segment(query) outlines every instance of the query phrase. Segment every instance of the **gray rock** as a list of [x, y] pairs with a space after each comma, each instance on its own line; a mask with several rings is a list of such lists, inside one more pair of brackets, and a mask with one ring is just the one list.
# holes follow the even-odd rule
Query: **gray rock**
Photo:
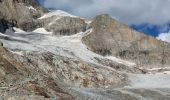
[[[47, 12], [47, 10], [39, 5], [35, 0], [1, 0], [0, 5], [1, 6], [0, 11], [0, 20], [1, 20], [0, 22], [1, 26], [0, 24], [1, 32], [2, 32], [8, 28], [9, 27], [11, 27], [7, 24], [10, 23], [12, 24], [12, 26], [18, 27], [26, 31], [31, 31], [35, 29], [36, 27], [36, 19], [42, 15], [46, 12]], [[3, 20], [3, 25], [2, 23]], [[1, 27], [4, 26], [3, 28]]]
[[43, 24], [46, 30], [53, 32], [56, 35], [72, 35], [77, 33], [86, 31], [86, 26], [88, 25], [84, 22], [86, 21], [82, 19], [77, 17], [66, 17], [52, 16], [53, 17], [46, 18], [41, 20], [41, 21]]

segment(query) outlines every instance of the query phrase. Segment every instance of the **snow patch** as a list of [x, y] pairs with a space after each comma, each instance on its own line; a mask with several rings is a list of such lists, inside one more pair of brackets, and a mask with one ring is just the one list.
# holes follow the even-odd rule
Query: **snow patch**
[[106, 56], [106, 58], [112, 60], [112, 61], [116, 61], [118, 63], [123, 64], [129, 66], [136, 66], [136, 64], [132, 62], [123, 60], [112, 56]]
[[36, 9], [32, 6], [27, 7], [28, 9], [36, 11]]
[[15, 33], [26, 32], [21, 29], [14, 27], [13, 28], [15, 32]]
[[23, 51], [14, 51], [10, 50], [11, 53], [16, 54], [22, 56], [23, 55]]
[[48, 34], [52, 34], [52, 32], [48, 32], [46, 29], [42, 28], [38, 28], [33, 31], [33, 32], [37, 33]]
[[73, 15], [72, 15], [64, 11], [60, 10], [58, 10], [50, 12], [39, 18], [40, 19], [48, 18], [54, 16], [58, 16], [63, 17], [61, 16], [67, 17], [65, 16], [74, 17], [78, 17]]
[[88, 19], [84, 19], [86, 24], [88, 24], [92, 23], [92, 20]]

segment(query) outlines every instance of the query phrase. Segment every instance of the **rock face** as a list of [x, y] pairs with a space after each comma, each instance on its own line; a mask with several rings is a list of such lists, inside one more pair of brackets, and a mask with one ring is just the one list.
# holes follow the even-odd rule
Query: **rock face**
[[0, 32], [2, 32], [4, 33], [7, 28], [14, 27], [12, 26], [18, 27], [26, 31], [30, 31], [36, 28], [37, 27], [37, 23], [35, 19], [39, 17], [46, 12], [47, 12], [47, 10], [39, 5], [35, 0], [1, 0], [0, 5], [1, 6], [0, 11], [0, 30], [1, 28]]
[[80, 32], [84, 32], [86, 31], [86, 27], [87, 25], [83, 19], [76, 17], [66, 17], [68, 16], [63, 17], [55, 16], [51, 16], [53, 17], [46, 18], [41, 20], [41, 21], [43, 24], [46, 30], [53, 32], [56, 35], [72, 35]]
[[93, 27], [93, 32], [87, 36], [83, 38], [84, 43], [89, 47], [89, 49], [99, 54], [104, 55], [113, 55], [124, 59], [128, 59], [134, 61], [140, 66], [154, 65], [157, 66], [166, 66], [170, 65], [170, 46], [168, 43], [157, 40], [155, 38], [147, 36], [142, 33], [137, 32], [131, 29], [126, 25], [122, 24], [117, 21], [113, 19], [108, 15], [100, 15], [96, 17], [91, 24], [92, 29]]

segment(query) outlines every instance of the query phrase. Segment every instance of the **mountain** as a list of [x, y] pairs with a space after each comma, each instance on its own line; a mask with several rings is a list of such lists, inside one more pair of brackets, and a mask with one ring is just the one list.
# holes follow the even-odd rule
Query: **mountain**
[[117, 21], [113, 19], [108, 15], [101, 15], [94, 18], [94, 19], [91, 24], [91, 26], [93, 29], [92, 33], [87, 36], [83, 38], [83, 42], [89, 47], [89, 49], [97, 53], [105, 56], [106, 55], [111, 55], [119, 57], [126, 60], [130, 60], [135, 62], [139, 67], [146, 67], [159, 66], [166, 67], [170, 65], [170, 46], [168, 43], [161, 41], [149, 36], [146, 36], [145, 34], [137, 32], [131, 29], [126, 25], [122, 24]]
[[0, 3], [0, 61], [0, 99], [4, 100], [8, 99], [17, 100], [82, 100], [169, 100], [170, 83], [170, 52], [169, 48], [170, 44], [145, 35], [145, 34], [133, 30], [126, 25], [119, 22], [106, 14], [99, 15], [93, 19], [88, 19], [75, 16], [60, 10], [50, 12], [46, 9], [42, 7], [34, 0], [1, 0]]

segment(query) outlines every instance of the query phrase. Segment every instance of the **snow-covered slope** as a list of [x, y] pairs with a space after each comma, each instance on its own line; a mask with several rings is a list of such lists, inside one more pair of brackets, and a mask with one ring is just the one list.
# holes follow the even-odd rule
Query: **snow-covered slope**
[[64, 11], [60, 10], [55, 10], [57, 11], [53, 11], [49, 13], [48, 13], [38, 19], [42, 19], [54, 16], [59, 16], [60, 17], [65, 16], [74, 17], [78, 17], [76, 16], [75, 16]]

